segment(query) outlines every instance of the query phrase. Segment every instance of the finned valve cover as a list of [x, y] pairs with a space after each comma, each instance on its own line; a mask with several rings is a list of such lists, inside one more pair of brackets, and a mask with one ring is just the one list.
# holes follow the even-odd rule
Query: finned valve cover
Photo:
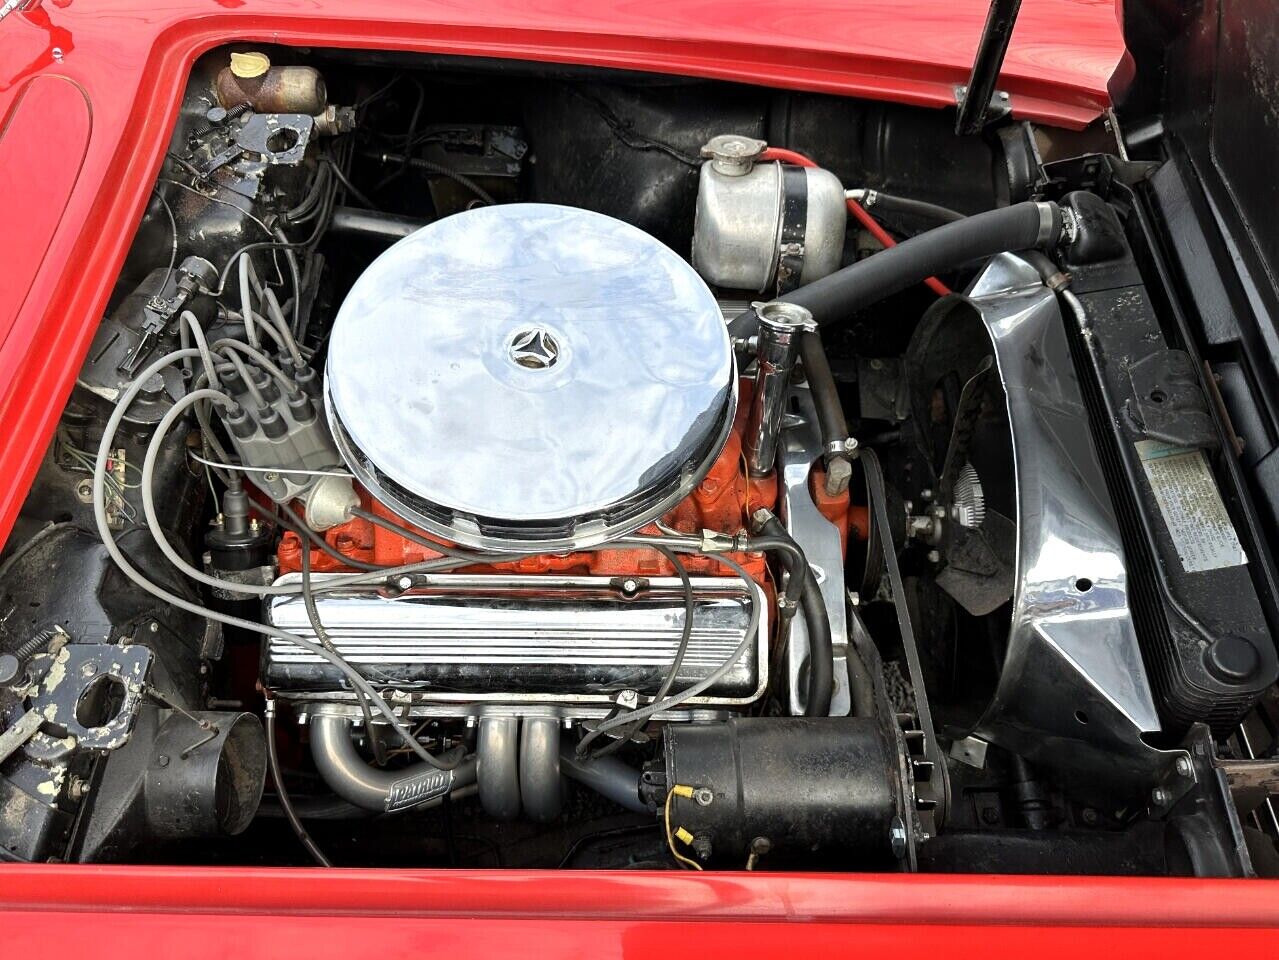
[[736, 412], [736, 377], [730, 341], [713, 295], [691, 267], [668, 248], [633, 226], [590, 211], [542, 204], [514, 204], [475, 209], [433, 223], [392, 246], [362, 274], [341, 306], [331, 336], [325, 387], [330, 423], [347, 465], [371, 491], [407, 519], [449, 540], [473, 547], [506, 551], [564, 551], [590, 546], [633, 531], [663, 514], [692, 490], [718, 456]]

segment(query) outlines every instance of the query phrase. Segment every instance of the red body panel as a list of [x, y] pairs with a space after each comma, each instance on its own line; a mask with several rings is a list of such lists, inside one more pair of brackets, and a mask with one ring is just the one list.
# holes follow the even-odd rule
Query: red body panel
[[1260, 881], [1066, 879], [1044, 878], [578, 872], [131, 868], [75, 866], [71, 867], [11, 867], [0, 871], [0, 908], [16, 911], [5, 916], [5, 944], [9, 956], [62, 956], [88, 949], [103, 960], [144, 956], [249, 958], [407, 956], [466, 958], [582, 957], [587, 958], [681, 956], [701, 958], [822, 957], [1034, 958], [1274, 956], [1279, 949], [1279, 884]]
[[[963, 82], [985, 14], [985, 0], [648, 0], [398, 0], [340, 4], [326, 0], [179, 0], [36, 0], [0, 20], [0, 345], [0, 540], [7, 536], [126, 254], [169, 135], [188, 69], [200, 52], [232, 40], [427, 51], [577, 63], [710, 77], [939, 106], [953, 102], [953, 85]], [[5, 955], [248, 957], [438, 954], [453, 957], [732, 955], [994, 956], [1031, 952], [1035, 957], [1275, 955], [1279, 922], [1279, 884], [1263, 882], [901, 876], [433, 871], [22, 866], [0, 865]], [[1025, 3], [1004, 71], [1019, 116], [1076, 128], [1094, 119], [1105, 106], [1105, 84], [1122, 50], [1111, 0], [1031, 0]]]

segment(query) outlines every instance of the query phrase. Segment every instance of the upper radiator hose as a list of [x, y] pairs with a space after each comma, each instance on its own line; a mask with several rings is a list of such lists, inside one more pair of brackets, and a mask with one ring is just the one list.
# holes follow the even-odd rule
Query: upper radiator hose
[[[927, 278], [975, 260], [1009, 251], [1056, 246], [1063, 232], [1062, 209], [1055, 203], [1028, 201], [985, 212], [936, 227], [777, 298], [807, 308], [820, 326], [842, 322], [853, 312]], [[729, 325], [730, 334], [738, 339], [752, 336], [758, 321], [753, 310], [738, 315]]]

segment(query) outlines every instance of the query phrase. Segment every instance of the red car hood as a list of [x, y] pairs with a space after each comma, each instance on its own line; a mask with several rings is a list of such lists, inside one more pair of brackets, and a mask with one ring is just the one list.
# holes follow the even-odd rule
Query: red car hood
[[[377, 0], [358, 4], [359, 19], [346, 21], [346, 29], [369, 45], [543, 60], [559, 60], [751, 81], [938, 106], [954, 103], [954, 85], [965, 82], [986, 13], [987, 0], [661, 0], [640, 4], [623, 0], [478, 0], [474, 2]], [[300, 40], [314, 23], [350, 17], [347, 4], [285, 0], [181, 0], [162, 6], [142, 0], [14, 0], [0, 36], [0, 94], [42, 69], [95, 60], [117, 72], [143, 68], [160, 38], [198, 20], [221, 31], [219, 39]], [[1036, 0], [1022, 9], [1002, 73], [1020, 115], [1076, 128], [1094, 119], [1107, 104], [1106, 85], [1123, 50], [1113, 0]]]

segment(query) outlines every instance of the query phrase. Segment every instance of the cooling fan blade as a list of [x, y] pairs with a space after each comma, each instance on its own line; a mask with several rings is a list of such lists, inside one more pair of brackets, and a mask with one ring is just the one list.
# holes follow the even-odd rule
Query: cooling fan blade
[[974, 617], [989, 614], [1008, 602], [1015, 588], [1016, 524], [1015, 480], [1006, 406], [994, 362], [993, 349], [983, 324], [952, 314], [944, 324], [935, 313], [921, 323], [907, 352], [906, 369], [910, 384], [912, 411], [920, 444], [920, 457], [931, 473], [933, 496], [930, 512], [932, 521], [930, 544], [937, 550], [941, 565], [935, 577], [937, 585]]

